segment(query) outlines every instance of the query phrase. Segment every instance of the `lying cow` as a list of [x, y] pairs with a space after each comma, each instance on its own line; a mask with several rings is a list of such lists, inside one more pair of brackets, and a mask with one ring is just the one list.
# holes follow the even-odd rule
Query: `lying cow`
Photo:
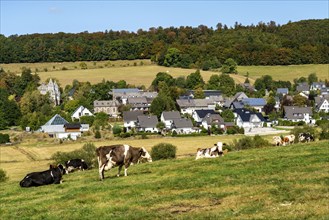
[[197, 160], [201, 158], [213, 158], [221, 156], [225, 155], [224, 154], [222, 149], [223, 145], [227, 145], [224, 143], [224, 144], [221, 142], [216, 143], [218, 144], [214, 144], [214, 146], [209, 148], [203, 148], [205, 149], [199, 148], [197, 150], [196, 159], [194, 160]]
[[52, 166], [51, 164], [49, 170], [44, 171], [40, 172], [35, 172], [27, 174], [24, 178], [20, 183], [21, 188], [22, 187], [26, 187], [39, 186], [51, 184], [60, 184], [61, 182], [62, 175], [66, 174], [66, 171], [62, 164], [57, 165], [59, 166]]
[[84, 170], [88, 169], [88, 165], [86, 163], [83, 159], [71, 159], [73, 160], [66, 161], [65, 164], [66, 169], [68, 173], [73, 172], [73, 171], [78, 169], [80, 170]]
[[298, 137], [299, 142], [308, 142], [313, 141], [315, 140], [313, 135], [309, 133], [300, 133]]
[[139, 161], [145, 159], [149, 162], [152, 162], [152, 159], [149, 153], [143, 148], [137, 148], [127, 145], [113, 145], [111, 146], [103, 146], [96, 149], [97, 159], [98, 157], [99, 170], [99, 174], [100, 180], [104, 180], [104, 171], [109, 170], [114, 167], [118, 166], [118, 172], [117, 176], [120, 176], [120, 172], [123, 166], [125, 166], [125, 176], [127, 176], [127, 170], [130, 165], [139, 163]]

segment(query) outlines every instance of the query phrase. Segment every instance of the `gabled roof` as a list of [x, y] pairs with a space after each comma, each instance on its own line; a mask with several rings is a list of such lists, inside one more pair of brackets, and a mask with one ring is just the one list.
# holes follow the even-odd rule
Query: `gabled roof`
[[309, 85], [307, 85], [309, 84], [305, 82], [303, 83], [299, 83], [296, 88], [296, 91], [301, 92], [305, 91], [309, 91], [310, 89]]
[[238, 109], [234, 110], [235, 113], [240, 116], [241, 120], [244, 122], [249, 122], [251, 117], [254, 115], [256, 115], [260, 120], [264, 122], [265, 120], [261, 113], [255, 112], [253, 112], [249, 110], [242, 108], [244, 109]]
[[62, 117], [58, 114], [57, 114], [51, 118], [44, 126], [55, 125], [64, 125], [68, 123], [68, 121], [67, 121]]
[[148, 103], [146, 97], [129, 97], [128, 99], [128, 103], [131, 104], [142, 104], [140, 103], [146, 104]]
[[266, 105], [266, 100], [263, 98], [246, 98], [242, 100], [242, 102], [244, 105], [255, 106], [262, 106]]
[[165, 111], [162, 113], [164, 120], [178, 119], [182, 117], [181, 116], [179, 112], [177, 111]]
[[202, 119], [203, 118], [208, 114], [213, 114], [217, 113], [213, 110], [207, 110], [209, 109], [205, 110], [195, 110], [195, 113]]
[[117, 107], [119, 105], [118, 101], [114, 100], [116, 101], [106, 100], [99, 100], [101, 101], [96, 100], [95, 102], [94, 100], [94, 107]]
[[210, 104], [214, 104], [210, 102], [212, 101], [210, 101], [206, 99], [177, 99], [176, 101], [178, 105], [182, 108], [183, 107], [206, 107]]
[[238, 94], [237, 92], [233, 98], [233, 101], [239, 101], [243, 99], [248, 98], [248, 96], [243, 92], [238, 92]]
[[181, 119], [173, 119], [173, 127], [178, 128], [192, 128], [193, 126], [191, 119], [183, 118], [179, 118]]
[[145, 116], [147, 115], [141, 115], [136, 118], [138, 118], [139, 126], [139, 127], [144, 128], [152, 128], [156, 127], [157, 123], [158, 125], [158, 120], [157, 116], [153, 115]]
[[139, 91], [139, 89], [137, 88], [123, 88], [119, 89], [112, 89], [112, 93], [124, 93], [122, 94], [131, 93], [135, 93]]
[[285, 117], [288, 119], [302, 119], [304, 118], [304, 114], [307, 114], [312, 115], [312, 109], [311, 107], [307, 107], [289, 106], [284, 106]]
[[143, 111], [124, 111], [123, 114], [123, 120], [126, 122], [133, 121], [137, 121], [137, 117], [141, 115], [143, 115]]
[[232, 103], [233, 108], [236, 109], [240, 109], [244, 107], [244, 104], [242, 102], [238, 102], [236, 101]]
[[288, 94], [289, 91], [288, 88], [277, 88], [277, 92], [275, 93], [280, 94]]
[[73, 115], [77, 112], [80, 111], [78, 112], [83, 112], [86, 108], [90, 113], [90, 110], [81, 105], [82, 106], [80, 106], [74, 111], [72, 115]]
[[202, 121], [206, 121], [208, 125], [209, 124], [215, 123], [220, 124], [224, 124], [224, 119], [218, 114], [207, 114], [203, 119]]

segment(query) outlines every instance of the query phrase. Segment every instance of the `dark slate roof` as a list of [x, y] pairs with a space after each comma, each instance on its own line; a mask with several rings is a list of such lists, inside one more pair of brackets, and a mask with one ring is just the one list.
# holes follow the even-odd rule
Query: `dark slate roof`
[[162, 113], [163, 115], [164, 120], [177, 119], [181, 118], [181, 116], [179, 112], [177, 111], [165, 111]]
[[253, 115], [256, 115], [260, 120], [264, 122], [265, 120], [261, 113], [256, 112], [252, 112], [249, 110], [242, 108], [244, 109], [235, 109], [234, 112], [238, 115], [239, 115], [242, 120], [242, 121], [246, 122], [250, 121], [250, 117]]
[[45, 125], [64, 125], [68, 123], [68, 121], [67, 121], [58, 114], [54, 115], [56, 116], [52, 116], [54, 117], [50, 119]]
[[176, 128], [192, 128], [193, 126], [191, 119], [183, 118], [179, 118], [181, 119], [173, 119], [173, 126]]
[[139, 126], [142, 128], [152, 128], [156, 127], [157, 123], [158, 125], [158, 120], [157, 116], [151, 115], [147, 116], [145, 115], [141, 115], [136, 118], [138, 118]]
[[123, 120], [126, 122], [133, 121], [137, 121], [137, 117], [141, 115], [143, 115], [143, 111], [124, 111], [123, 114]]
[[196, 114], [202, 119], [203, 118], [208, 114], [213, 114], [217, 113], [213, 110], [195, 110]]
[[129, 97], [128, 100], [128, 104], [146, 104], [148, 103], [146, 97]]
[[81, 128], [81, 124], [79, 123], [68, 123], [64, 125], [65, 128], [72, 129], [80, 129]]
[[304, 118], [304, 114], [309, 113], [307, 114], [312, 115], [312, 109], [311, 107], [307, 107], [289, 106], [284, 106], [285, 118], [290, 119], [302, 119]]
[[263, 98], [246, 98], [242, 100], [242, 102], [244, 105], [255, 106], [262, 106], [266, 105], [266, 100]]

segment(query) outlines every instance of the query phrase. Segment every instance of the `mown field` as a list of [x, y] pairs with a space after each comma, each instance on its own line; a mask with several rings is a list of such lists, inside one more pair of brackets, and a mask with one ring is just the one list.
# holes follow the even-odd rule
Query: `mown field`
[[0, 219], [137, 219], [317, 219], [329, 219], [328, 198], [329, 173], [328, 140], [309, 144], [298, 144], [285, 147], [272, 147], [230, 152], [222, 158], [195, 160], [193, 156], [172, 160], [157, 161], [131, 166], [128, 171], [128, 177], [115, 177], [117, 169], [105, 173], [106, 179], [102, 182], [98, 180], [98, 174], [97, 169], [72, 173], [63, 177], [64, 182], [60, 185], [52, 185], [34, 188], [20, 188], [17, 180], [10, 180], [5, 183], [1, 183], [0, 200]]
[[[0, 65], [4, 70], [16, 73], [20, 73], [23, 67], [31, 68], [34, 73], [37, 69], [42, 82], [49, 78], [54, 78], [58, 79], [62, 87], [72, 83], [73, 80], [76, 79], [83, 82], [88, 81], [94, 84], [100, 82], [104, 79], [116, 82], [120, 80], [125, 80], [127, 83], [138, 86], [144, 85], [148, 88], [158, 72], [167, 72], [174, 77], [187, 76], [191, 73], [197, 71], [194, 69], [186, 69], [160, 66], [153, 64], [148, 60], [134, 60], [130, 61], [109, 61], [85, 62], [88, 68], [82, 70], [79, 65], [81, 62], [46, 63], [35, 63], [31, 64], [27, 63], [19, 64], [0, 64]], [[231, 75], [236, 82], [237, 83], [244, 83], [248, 71], [251, 84], [256, 79], [264, 75], [271, 75], [274, 80], [285, 80], [294, 81], [292, 80], [303, 76], [306, 77], [312, 73], [316, 73], [319, 79], [324, 80], [329, 78], [329, 64], [314, 64], [310, 65], [273, 66], [238, 66], [238, 70], [239, 74], [235, 75]], [[205, 81], [208, 81], [211, 75], [220, 73], [221, 72], [207, 71], [200, 71]], [[67, 70], [63, 70], [64, 66]], [[43, 70], [46, 68], [47, 72]]]

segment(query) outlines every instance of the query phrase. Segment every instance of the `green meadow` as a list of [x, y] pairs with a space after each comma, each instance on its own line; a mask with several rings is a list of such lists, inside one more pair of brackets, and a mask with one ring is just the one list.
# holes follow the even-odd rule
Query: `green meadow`
[[6, 183], [1, 183], [0, 200], [0, 219], [147, 219], [317, 219], [329, 219], [328, 203], [329, 199], [329, 145], [328, 141], [319, 141], [314, 143], [304, 144], [299, 144], [283, 147], [272, 147], [230, 152], [223, 157], [212, 159], [202, 159], [195, 161], [194, 156], [188, 156], [172, 160], [165, 160], [131, 166], [128, 170], [128, 177], [116, 177], [117, 168], [105, 172], [105, 181], [98, 181], [98, 169], [76, 172], [63, 176], [63, 183], [59, 185], [51, 185], [33, 188], [19, 188], [19, 180], [9, 179]]

